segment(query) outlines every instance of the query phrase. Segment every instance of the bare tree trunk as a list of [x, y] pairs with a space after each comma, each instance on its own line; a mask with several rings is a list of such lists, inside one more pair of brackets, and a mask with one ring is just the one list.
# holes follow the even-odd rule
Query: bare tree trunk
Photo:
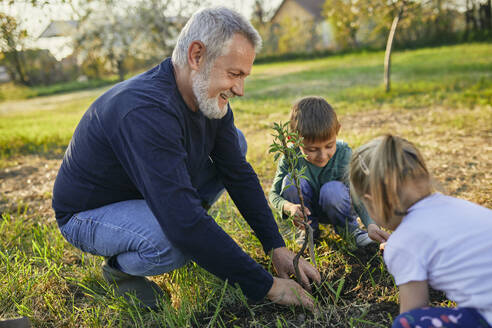
[[24, 73], [23, 65], [22, 64], [21, 53], [15, 49], [13, 49], [12, 53], [15, 64], [16, 70], [19, 77], [19, 82], [25, 86], [29, 86], [30, 84], [25, 74]]
[[393, 42], [397, 26], [403, 12], [402, 8], [398, 13], [393, 20], [392, 24], [388, 38], [385, 52], [384, 67], [384, 77], [385, 91], [388, 92], [390, 91], [390, 75], [391, 55]]
[[487, 29], [492, 30], [492, 1], [490, 0], [488, 0], [484, 6], [485, 10], [486, 28]]
[[124, 64], [123, 60], [116, 60], [117, 65], [117, 69], [119, 78], [119, 81], [123, 81], [124, 80], [125, 70]]

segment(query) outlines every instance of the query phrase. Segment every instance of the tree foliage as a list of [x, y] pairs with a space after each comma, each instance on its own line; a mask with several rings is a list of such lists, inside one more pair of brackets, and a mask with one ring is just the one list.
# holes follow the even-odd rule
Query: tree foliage
[[[174, 16], [167, 16], [168, 9], [171, 4], [171, 0], [154, 0], [131, 2], [106, 0], [99, 3], [97, 10], [88, 10], [81, 20], [76, 38], [76, 48], [82, 61], [105, 63], [110, 70], [117, 72], [122, 81], [126, 72], [126, 66], [130, 60], [161, 60], [171, 54], [175, 40], [186, 19], [180, 15], [182, 8], [176, 12]], [[194, 2], [189, 2], [190, 6]]]
[[15, 18], [0, 12], [0, 49], [2, 53], [2, 61], [6, 66], [9, 73], [12, 79], [18, 81], [23, 84], [29, 85], [29, 80], [26, 71], [25, 61], [22, 54], [24, 43], [28, 36], [27, 31], [21, 28]]
[[[424, 45], [458, 38], [463, 18], [463, 1], [456, 0], [332, 0], [326, 0], [323, 13], [326, 18], [330, 21], [335, 31], [336, 39], [340, 48], [367, 46], [380, 47], [385, 44], [395, 16], [400, 15], [400, 21], [398, 25], [398, 32], [395, 41], [395, 46]], [[475, 1], [483, 3], [481, 9], [491, 0], [466, 0], [468, 4]], [[467, 5], [478, 9], [479, 5]]]
[[98, 58], [99, 57], [107, 59], [108, 64], [119, 73], [120, 81], [124, 79], [125, 70], [124, 63], [125, 59], [131, 55], [135, 50], [135, 41], [138, 37], [138, 31], [133, 27], [135, 23], [130, 17], [126, 17], [106, 4], [107, 8], [90, 13], [84, 20], [80, 23], [75, 41], [77, 50], [82, 61], [86, 61], [92, 57]]
[[361, 27], [365, 22], [370, 9], [370, 5], [364, 1], [354, 0], [326, 0], [323, 10], [323, 13], [331, 22], [335, 32], [335, 38], [339, 47], [344, 48], [357, 48], [358, 44], [357, 35]]

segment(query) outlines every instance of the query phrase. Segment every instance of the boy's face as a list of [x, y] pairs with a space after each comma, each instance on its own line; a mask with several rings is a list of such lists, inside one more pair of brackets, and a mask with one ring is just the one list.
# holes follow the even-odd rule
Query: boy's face
[[336, 139], [337, 135], [335, 134], [334, 136], [326, 140], [322, 141], [311, 142], [306, 140], [303, 140], [304, 147], [300, 147], [301, 151], [306, 157], [307, 161], [316, 166], [320, 167], [324, 167], [332, 157], [336, 151]]

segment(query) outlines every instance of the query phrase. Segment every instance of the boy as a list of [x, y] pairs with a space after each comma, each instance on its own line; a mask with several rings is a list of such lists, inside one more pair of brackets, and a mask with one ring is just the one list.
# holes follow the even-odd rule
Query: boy
[[[374, 241], [385, 242], [390, 235], [379, 228], [369, 216], [362, 203], [352, 202], [346, 180], [346, 174], [351, 156], [352, 150], [345, 142], [336, 140], [340, 127], [336, 114], [330, 105], [322, 97], [305, 97], [297, 102], [292, 109], [290, 121], [290, 129], [297, 132], [303, 139], [303, 146], [298, 150], [307, 157], [301, 158], [298, 163], [299, 168], [306, 165], [305, 179], [301, 179], [301, 188], [304, 199], [306, 213], [314, 231], [314, 239], [320, 239], [319, 223], [333, 224], [338, 234], [346, 230], [354, 236], [357, 246], [361, 247], [366, 246]], [[284, 190], [285, 186], [291, 184], [285, 159], [281, 159], [272, 186], [269, 197], [271, 204], [285, 215], [302, 218], [301, 206], [296, 188], [292, 185]], [[356, 221], [358, 215], [366, 227], [368, 232], [361, 230]]]

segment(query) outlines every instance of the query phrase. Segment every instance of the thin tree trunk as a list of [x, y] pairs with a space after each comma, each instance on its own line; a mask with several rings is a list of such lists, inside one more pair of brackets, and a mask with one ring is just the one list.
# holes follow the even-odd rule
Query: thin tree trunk
[[384, 67], [384, 77], [385, 91], [388, 92], [390, 91], [390, 75], [391, 55], [393, 42], [397, 26], [403, 12], [403, 8], [398, 13], [393, 20], [392, 24], [388, 38], [385, 52]]
[[489, 30], [492, 30], [492, 0], [488, 0], [485, 6], [486, 8], [486, 13], [487, 26]]
[[117, 67], [119, 79], [119, 81], [124, 81], [125, 69], [124, 65], [123, 60], [117, 60]]
[[20, 54], [15, 48], [13, 51], [13, 57], [15, 64], [16, 70], [19, 77], [20, 82], [24, 85], [29, 86], [30, 84], [25, 75], [24, 72], [22, 65], [22, 60], [21, 62]]

